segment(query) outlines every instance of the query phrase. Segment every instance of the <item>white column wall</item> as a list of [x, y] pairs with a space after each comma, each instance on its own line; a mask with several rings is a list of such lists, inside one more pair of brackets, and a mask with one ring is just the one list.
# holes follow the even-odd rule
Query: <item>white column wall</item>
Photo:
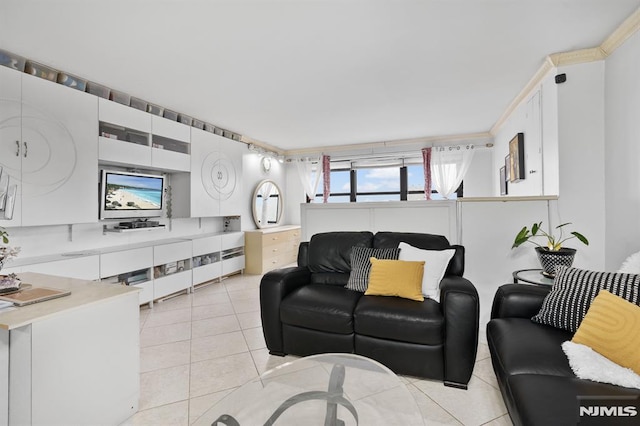
[[640, 155], [640, 33], [636, 33], [611, 55], [606, 61], [605, 86], [605, 110], [606, 138], [604, 159], [605, 169], [605, 208], [606, 214], [605, 265], [608, 270], [617, 270], [626, 257], [640, 250], [640, 170], [638, 166]]
[[575, 261], [575, 266], [598, 270], [604, 269], [605, 249], [605, 215], [604, 200], [605, 196], [604, 149], [604, 60], [558, 68], [558, 73], [567, 73], [567, 82], [558, 85], [559, 197], [554, 226], [560, 223], [572, 222], [571, 229], [582, 233], [589, 239], [590, 245], [586, 247], [574, 239], [568, 246], [579, 249]]

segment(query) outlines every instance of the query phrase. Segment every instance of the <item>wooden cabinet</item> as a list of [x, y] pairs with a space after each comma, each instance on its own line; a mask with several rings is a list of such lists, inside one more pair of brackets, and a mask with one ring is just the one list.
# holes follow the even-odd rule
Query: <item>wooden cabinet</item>
[[[0, 164], [9, 179], [7, 202], [12, 198], [2, 217], [12, 217], [0, 221], [2, 226], [30, 226], [97, 222], [98, 199], [95, 194], [98, 177], [97, 97], [26, 74], [0, 67], [0, 86], [8, 91], [8, 97], [3, 97], [0, 113], [0, 122], [9, 123], [0, 136]], [[15, 198], [11, 191], [15, 186]]]
[[246, 264], [246, 272], [250, 274], [261, 274], [296, 262], [300, 240], [300, 226], [284, 226], [282, 227], [266, 228], [253, 231], [245, 231], [245, 238]]

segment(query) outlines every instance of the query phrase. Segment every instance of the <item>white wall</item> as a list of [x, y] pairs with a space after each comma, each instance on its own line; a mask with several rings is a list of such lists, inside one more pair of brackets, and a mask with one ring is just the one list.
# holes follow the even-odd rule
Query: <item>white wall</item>
[[558, 85], [558, 109], [559, 171], [559, 197], [556, 223], [573, 222], [572, 230], [583, 233], [591, 242], [587, 248], [574, 240], [568, 245], [578, 249], [575, 265], [597, 270], [604, 270], [605, 248], [605, 212], [604, 201], [605, 197], [604, 148], [604, 60], [558, 68], [558, 73], [567, 73], [567, 82]]
[[494, 173], [493, 160], [493, 148], [489, 149], [485, 148], [480, 148], [475, 150], [474, 157], [465, 177], [464, 182], [464, 197], [483, 197], [494, 196], [493, 189], [493, 185], [494, 175], [499, 172]]
[[[252, 197], [255, 189], [260, 182], [267, 179], [273, 181], [277, 184], [284, 196], [285, 204], [289, 198], [287, 192], [287, 182], [285, 172], [285, 164], [281, 163], [273, 158], [271, 162], [271, 168], [268, 172], [264, 171], [261, 165], [262, 155], [252, 152], [248, 152], [243, 155], [243, 181], [244, 201], [241, 212], [241, 230], [252, 230], [257, 228], [253, 220], [252, 207]], [[288, 212], [286, 206], [283, 212], [282, 223], [288, 223]]]
[[640, 32], [629, 39], [606, 60], [605, 87], [605, 152], [604, 156], [605, 174], [605, 193], [606, 229], [605, 250], [606, 256], [605, 265], [608, 270], [617, 270], [627, 256], [640, 250], [640, 170], [638, 166], [640, 156]]

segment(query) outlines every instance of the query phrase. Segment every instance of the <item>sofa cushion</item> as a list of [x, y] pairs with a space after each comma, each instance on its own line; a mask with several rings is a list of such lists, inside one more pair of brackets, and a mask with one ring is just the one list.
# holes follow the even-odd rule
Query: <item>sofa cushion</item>
[[422, 294], [426, 297], [430, 297], [439, 302], [440, 296], [439, 286], [448, 266], [449, 262], [455, 253], [455, 249], [435, 250], [431, 250], [419, 249], [403, 242], [399, 244], [400, 252], [399, 260], [418, 261], [425, 261], [424, 271], [421, 288]]
[[538, 374], [575, 377], [561, 346], [563, 342], [571, 339], [572, 335], [566, 331], [535, 323], [528, 319], [520, 318], [498, 318], [490, 321], [487, 325], [487, 331], [488, 343], [497, 375], [502, 379], [506, 376], [516, 374]]
[[364, 295], [359, 301], [354, 311], [354, 327], [357, 334], [384, 339], [429, 345], [441, 345], [444, 340], [444, 321], [439, 304], [431, 299], [427, 299], [421, 302], [395, 297], [369, 296]]
[[348, 273], [326, 272], [322, 273], [320, 272], [311, 274], [309, 282], [313, 284], [324, 284], [335, 285], [341, 287], [345, 287], [348, 282], [350, 276]]
[[311, 237], [308, 248], [308, 267], [312, 273], [325, 272], [350, 273], [351, 269], [350, 259], [351, 255], [352, 247], [356, 246], [365, 247], [372, 247], [373, 241], [373, 233], [368, 232], [333, 232], [316, 234]]
[[618, 397], [631, 397], [640, 395], [640, 390], [631, 389], [574, 378], [537, 374], [523, 374], [508, 377], [508, 386], [511, 397], [506, 399], [507, 405], [509, 405], [514, 424], [531, 425], [565, 425], [588, 424], [634, 424], [634, 419], [626, 418], [618, 418], [622, 423], [617, 423], [615, 418], [601, 418], [596, 417], [579, 419], [579, 405], [587, 406], [616, 405], [638, 405], [638, 399], [626, 400], [615, 399]]
[[316, 330], [342, 334], [350, 334], [354, 332], [353, 321], [353, 313], [356, 305], [363, 293], [348, 290], [343, 287], [332, 286], [321, 284], [310, 284], [293, 291], [281, 303], [280, 316], [283, 323]]
[[556, 277], [551, 291], [545, 298], [538, 314], [532, 317], [533, 321], [574, 332], [577, 330], [591, 303], [602, 288], [635, 304], [640, 306], [640, 275], [608, 272], [598, 272], [562, 266], [557, 266], [556, 271]]
[[455, 249], [455, 253], [453, 257], [450, 261], [446, 271], [446, 275], [464, 276], [464, 264], [465, 250], [463, 246], [450, 244], [446, 237], [438, 235], [418, 233], [398, 232], [379, 232], [374, 235], [373, 247], [381, 248], [394, 247], [398, 247], [400, 242], [404, 242], [419, 249], [432, 250]]
[[424, 261], [416, 262], [410, 261], [370, 259], [372, 265], [369, 285], [364, 295], [373, 295], [399, 297], [421, 302], [425, 299], [422, 293], [422, 278], [424, 270]]
[[379, 248], [357, 247], [353, 247], [351, 255], [351, 271], [346, 288], [356, 291], [364, 292], [367, 290], [371, 268], [371, 263], [370, 258], [373, 257], [377, 259], [398, 259], [400, 250], [397, 248]]
[[601, 290], [593, 301], [580, 326], [573, 337], [572, 342], [585, 345], [619, 365], [633, 370], [636, 374], [640, 374], [640, 314], [640, 306], [635, 305], [605, 290]]

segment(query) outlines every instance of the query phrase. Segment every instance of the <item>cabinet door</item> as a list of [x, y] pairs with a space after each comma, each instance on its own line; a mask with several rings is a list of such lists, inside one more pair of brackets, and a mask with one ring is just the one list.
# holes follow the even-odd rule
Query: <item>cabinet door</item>
[[[21, 72], [0, 66], [0, 167], [2, 171], [0, 178], [0, 206], [3, 202], [6, 210], [0, 212], [0, 226], [21, 226], [21, 158], [21, 79]], [[15, 186], [16, 195], [10, 198], [7, 205], [6, 192], [13, 186]], [[5, 217], [13, 217], [7, 220]]]
[[98, 179], [98, 160], [97, 156], [98, 136], [98, 98], [24, 73], [22, 80], [22, 213], [22, 226], [98, 222], [98, 198], [96, 194]]
[[240, 215], [241, 213], [244, 200], [243, 196], [242, 173], [242, 158], [246, 148], [246, 144], [225, 138], [220, 137], [220, 152], [218, 162], [216, 169], [219, 190], [222, 195], [220, 211], [220, 216], [225, 216]]
[[216, 135], [212, 133], [197, 129], [192, 128], [191, 143], [190, 208], [190, 217], [214, 217], [220, 215], [220, 195], [215, 184], [217, 178], [214, 171], [215, 165], [218, 160], [219, 143]]

